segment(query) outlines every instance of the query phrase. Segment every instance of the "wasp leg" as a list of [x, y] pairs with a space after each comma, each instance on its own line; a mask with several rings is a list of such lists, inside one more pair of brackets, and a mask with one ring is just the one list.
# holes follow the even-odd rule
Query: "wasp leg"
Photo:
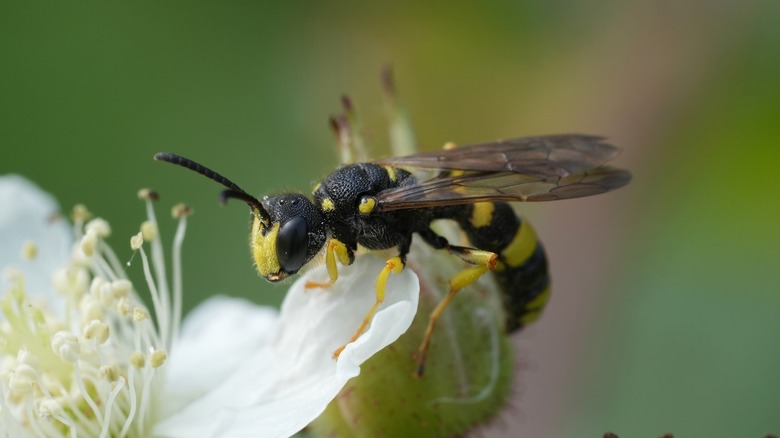
[[457, 292], [475, 281], [487, 272], [495, 268], [498, 256], [492, 252], [458, 246], [450, 245], [444, 237], [438, 235], [430, 230], [419, 234], [435, 249], [446, 249], [466, 262], [477, 266], [467, 268], [457, 274], [449, 280], [449, 290], [447, 294], [430, 314], [429, 321], [423, 340], [416, 354], [417, 366], [414, 376], [421, 377], [424, 373], [427, 353], [436, 323]]
[[497, 255], [491, 252], [460, 246], [450, 245], [447, 239], [437, 234], [433, 231], [429, 229], [418, 233], [429, 245], [435, 249], [444, 249], [467, 263], [475, 265], [481, 265], [486, 264], [486, 255], [493, 255], [493, 259], [492, 263], [494, 266], [497, 259]]
[[333, 352], [333, 359], [337, 358], [346, 346], [348, 344], [356, 341], [369, 325], [380, 304], [384, 301], [387, 280], [391, 272], [396, 274], [402, 272], [405, 266], [405, 255], [400, 255], [387, 260], [385, 266], [377, 277], [376, 286], [376, 298], [375, 302], [364, 318], [361, 324], [348, 343], [340, 347]]
[[321, 283], [307, 281], [304, 288], [327, 288], [334, 284], [338, 278], [338, 271], [336, 261], [336, 257], [340, 261], [342, 265], [350, 265], [354, 260], [354, 251], [337, 239], [330, 239], [326, 249], [326, 266], [330, 281]]

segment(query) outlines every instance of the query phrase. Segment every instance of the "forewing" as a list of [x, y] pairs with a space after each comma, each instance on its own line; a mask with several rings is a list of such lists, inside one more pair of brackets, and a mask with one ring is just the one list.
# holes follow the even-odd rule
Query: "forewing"
[[380, 164], [398, 167], [411, 167], [425, 169], [436, 169], [493, 172], [510, 172], [539, 177], [554, 176], [566, 176], [587, 171], [601, 165], [619, 155], [619, 149], [604, 142], [604, 137], [573, 134], [519, 138], [465, 146], [431, 152], [426, 152], [404, 157], [393, 157], [375, 161]]
[[505, 201], [509, 202], [530, 201], [546, 201], [584, 197], [607, 192], [626, 185], [631, 179], [630, 172], [607, 166], [603, 166], [565, 176], [546, 176], [530, 175], [507, 172], [469, 172], [458, 176], [441, 175], [420, 183], [383, 191], [377, 195], [378, 207], [383, 211], [451, 205], [488, 201]]

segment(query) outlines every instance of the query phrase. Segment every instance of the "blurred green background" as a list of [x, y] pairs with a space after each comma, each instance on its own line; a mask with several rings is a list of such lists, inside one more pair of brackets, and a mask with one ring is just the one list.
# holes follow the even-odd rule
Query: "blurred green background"
[[[622, 437], [684, 436], [755, 437], [780, 429], [780, 187], [780, 3], [753, 1], [533, 1], [493, 2], [276, 3], [264, 2], [4, 2], [0, 25], [0, 173], [21, 173], [56, 195], [65, 209], [80, 201], [113, 224], [112, 244], [129, 259], [128, 239], [145, 216], [135, 190], [149, 186], [160, 190], [162, 217], [174, 202], [185, 201], [195, 208], [185, 245], [185, 284], [188, 309], [215, 292], [278, 305], [286, 288], [269, 286], [255, 275], [248, 257], [246, 209], [238, 203], [217, 206], [218, 185], [183, 170], [152, 161], [153, 153], [165, 150], [187, 155], [221, 172], [257, 195], [287, 189], [307, 190], [338, 163], [326, 117], [337, 112], [342, 92], [354, 97], [376, 155], [388, 153], [379, 80], [380, 66], [391, 63], [423, 148], [535, 134], [577, 132], [606, 135], [625, 151], [616, 163], [635, 172], [631, 186], [601, 197], [522, 207], [545, 242], [553, 266], [554, 298], [541, 321], [517, 338], [519, 371], [515, 400], [500, 421], [481, 432], [482, 436], [595, 437], [612, 430]], [[161, 229], [172, 237], [172, 222]]]

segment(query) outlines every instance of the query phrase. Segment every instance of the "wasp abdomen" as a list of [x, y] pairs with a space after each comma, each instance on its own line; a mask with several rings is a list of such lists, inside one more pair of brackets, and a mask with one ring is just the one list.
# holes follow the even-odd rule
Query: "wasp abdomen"
[[506, 327], [508, 332], [513, 332], [534, 321], [540, 314], [549, 298], [550, 290], [550, 280], [545, 252], [530, 224], [521, 220], [508, 204], [499, 202], [482, 202], [463, 207], [458, 217], [458, 222], [473, 246], [483, 250], [491, 251], [499, 255], [499, 261], [493, 273], [501, 290], [507, 315]]

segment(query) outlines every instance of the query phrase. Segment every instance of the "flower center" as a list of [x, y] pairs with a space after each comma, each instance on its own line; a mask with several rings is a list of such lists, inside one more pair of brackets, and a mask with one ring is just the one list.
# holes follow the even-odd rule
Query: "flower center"
[[[23, 274], [7, 268], [8, 289], [0, 300], [0, 312], [4, 318], [0, 327], [0, 405], [3, 420], [0, 429], [11, 436], [25, 435], [83, 437], [140, 437], [148, 435], [155, 420], [153, 414], [164, 376], [159, 370], [165, 363], [181, 321], [181, 248], [186, 228], [187, 209], [178, 205], [173, 212], [179, 223], [173, 246], [173, 288], [169, 287], [164, 258], [150, 192], [143, 192], [147, 207], [147, 218], [131, 245], [140, 255], [147, 287], [151, 295], [156, 321], [152, 319], [114, 251], [104, 240], [112, 232], [107, 221], [100, 219], [89, 220], [89, 214], [83, 206], [75, 207], [73, 215], [76, 244], [67, 265], [54, 274], [54, 288], [64, 299], [64, 303], [46, 303], [27, 292]], [[22, 252], [24, 259], [34, 259], [39, 251], [32, 242], [26, 242]], [[58, 304], [64, 309], [60, 314], [51, 309]], [[150, 257], [146, 252], [143, 242], [149, 243]]]

